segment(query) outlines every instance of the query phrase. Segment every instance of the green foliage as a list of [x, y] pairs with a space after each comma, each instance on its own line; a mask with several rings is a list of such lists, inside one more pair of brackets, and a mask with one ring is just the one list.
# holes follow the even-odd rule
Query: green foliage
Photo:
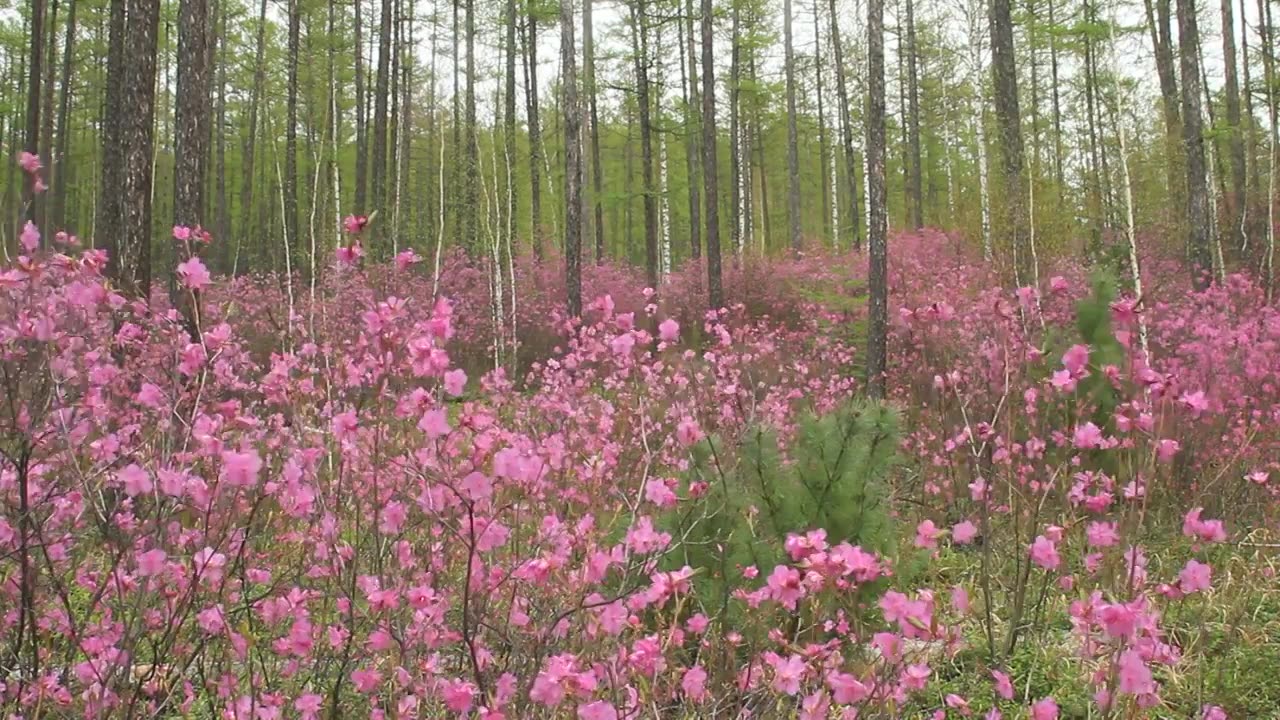
[[708, 608], [726, 610], [732, 593], [744, 585], [741, 568], [755, 566], [763, 578], [784, 560], [784, 541], [789, 534], [823, 528], [831, 545], [847, 542], [870, 551], [890, 553], [894, 539], [886, 477], [896, 461], [900, 422], [896, 412], [880, 404], [853, 402], [828, 415], [804, 415], [785, 453], [775, 432], [759, 427], [748, 433], [731, 464], [722, 442], [711, 438], [695, 447], [690, 482], [708, 482], [708, 489], [693, 509], [664, 519], [672, 534], [689, 538], [687, 554], [671, 561], [698, 569], [700, 601]]

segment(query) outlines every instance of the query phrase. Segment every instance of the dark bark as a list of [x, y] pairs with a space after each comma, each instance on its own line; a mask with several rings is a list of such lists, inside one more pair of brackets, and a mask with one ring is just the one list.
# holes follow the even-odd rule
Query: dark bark
[[[380, 0], [379, 45], [376, 69], [373, 122], [374, 126], [370, 170], [370, 212], [386, 213], [387, 164], [388, 156], [388, 103], [390, 88], [392, 5], [391, 0]], [[372, 228], [374, 240], [379, 240], [385, 235], [379, 228], [385, 228], [389, 218], [379, 218]]]
[[656, 289], [659, 283], [658, 252], [658, 198], [654, 181], [651, 103], [648, 68], [649, 60], [647, 22], [645, 0], [633, 0], [631, 7], [634, 64], [641, 145], [641, 154], [646, 270], [646, 280], [648, 287]]
[[1064, 152], [1063, 145], [1062, 117], [1060, 99], [1059, 69], [1055, 4], [1054, 0], [1048, 0], [1047, 7], [1047, 19], [1050, 26], [1054, 31], [1050, 33], [1049, 40], [1053, 120], [1054, 132], [1054, 169], [1059, 204], [1062, 202], [1065, 185], [1065, 179], [1063, 165]]
[[[505, 11], [505, 30], [504, 49], [506, 54], [505, 67], [504, 123], [506, 167], [508, 171], [507, 180], [507, 196], [508, 228], [514, 234], [519, 204], [519, 193], [516, 187], [514, 173], [514, 165], [516, 154], [516, 109], [517, 79], [516, 63], [517, 43], [517, 0], [507, 0]], [[514, 246], [514, 237], [510, 240]]]
[[[204, 223], [206, 163], [210, 136], [210, 57], [208, 49], [209, 29], [209, 0], [182, 0], [179, 5], [175, 125], [174, 210], [174, 226], [202, 227]], [[193, 339], [198, 337], [197, 309], [186, 289], [180, 289], [173, 278], [176, 268], [170, 268], [170, 285], [171, 301], [182, 312], [189, 332]]]
[[[237, 242], [238, 246], [253, 239], [255, 225], [252, 210], [256, 142], [259, 125], [259, 111], [264, 89], [265, 75], [264, 59], [267, 0], [262, 0], [258, 20], [254, 77], [254, 85], [250, 96], [247, 132], [244, 142], [243, 153], [241, 199], [240, 205], [241, 227]], [[261, 228], [265, 223], [259, 222], [256, 227]]]
[[[105, 247], [109, 253], [108, 274], [114, 277], [121, 275], [118, 250], [123, 228], [123, 198], [121, 191], [124, 180], [124, 132], [126, 117], [126, 109], [123, 104], [127, 68], [124, 63], [124, 41], [127, 30], [127, 16], [128, 0], [110, 0], [107, 69], [102, 124], [102, 155], [98, 202], [94, 224], [97, 245]], [[131, 270], [127, 273], [131, 279], [136, 276], [136, 271]]]
[[866, 143], [870, 213], [869, 240], [869, 272], [868, 339], [866, 369], [867, 395], [873, 399], [882, 399], [885, 395], [885, 373], [887, 365], [888, 294], [887, 281], [887, 219], [885, 175], [885, 108], [884, 9], [883, 0], [868, 0], [867, 28], [868, 46], [868, 89], [866, 131]]
[[698, 66], [694, 28], [694, 0], [685, 0], [685, 17], [682, 24], [685, 28], [686, 47], [681, 49], [681, 53], [687, 53], [688, 71], [688, 90], [685, 98], [686, 106], [685, 128], [686, 146], [686, 166], [689, 188], [690, 237], [691, 258], [700, 259], [702, 255], [701, 194], [700, 188], [701, 176], [701, 101], [698, 83]]
[[1170, 22], [1170, 0], [1144, 0], [1144, 6], [1155, 55], [1166, 134], [1166, 143], [1168, 158], [1166, 165], [1167, 178], [1172, 208], [1183, 207], [1186, 190], [1185, 177], [1180, 171], [1185, 163], [1184, 151], [1181, 136], [1180, 102], [1175, 71]]
[[[51, 182], [55, 110], [54, 105], [54, 77], [58, 14], [60, 7], [58, 0], [51, 0], [47, 22], [47, 38], [44, 51], [43, 77], [41, 85], [42, 98], [41, 102], [39, 142], [40, 148], [39, 153], [43, 168], [43, 179], [47, 186]], [[42, 239], [47, 243], [53, 229], [50, 222], [50, 198], [45, 194], [40, 197], [40, 209], [39, 224], [42, 230]]]
[[354, 206], [354, 213], [362, 213], [366, 212], [368, 178], [368, 132], [366, 111], [366, 81], [364, 63], [363, 28], [363, 0], [354, 0], [354, 64], [355, 86], [356, 134]]
[[298, 65], [300, 33], [301, 0], [288, 0], [288, 31], [287, 48], [288, 58], [285, 133], [285, 160], [283, 174], [284, 252], [290, 252], [298, 243], [297, 157], [298, 91]]
[[836, 11], [836, 0], [828, 0], [832, 43], [834, 56], [841, 129], [841, 139], [848, 192], [848, 211], [851, 219], [850, 246], [855, 251], [861, 251], [861, 217], [857, 179], [857, 158], [854, 151], [852, 121], [842, 42], [838, 22], [838, 15]]
[[1225, 83], [1224, 89], [1226, 118], [1228, 129], [1228, 158], [1230, 165], [1231, 186], [1227, 198], [1227, 223], [1233, 248], [1243, 244], [1245, 229], [1243, 223], [1246, 198], [1246, 167], [1236, 50], [1232, 0], [1221, 0], [1222, 34]]
[[584, 0], [583, 9], [584, 51], [584, 87], [587, 97], [589, 117], [589, 136], [591, 160], [592, 191], [591, 195], [594, 217], [593, 227], [595, 244], [595, 260], [597, 264], [603, 263], [605, 254], [605, 235], [603, 209], [603, 171], [600, 148], [595, 61], [593, 15], [593, 0]]
[[1026, 209], [1026, 189], [1024, 183], [1024, 154], [1020, 123], [1020, 116], [1010, 0], [990, 0], [989, 9], [994, 97], [994, 105], [999, 133], [1005, 201], [1004, 230], [1013, 253], [1015, 282], [1021, 285], [1031, 282], [1033, 276], [1031, 259], [1028, 247], [1028, 233]]
[[913, 0], [906, 0], [906, 54], [908, 86], [907, 90], [908, 102], [907, 125], [909, 153], [909, 190], [912, 226], [917, 229], [924, 227], [921, 148], [920, 133], [919, 85], [916, 37]]
[[822, 69], [823, 65], [823, 52], [820, 4], [821, 0], [815, 0], [813, 11], [815, 44], [814, 65], [816, 88], [819, 152], [821, 200], [824, 234], [824, 240], [828, 238], [834, 239], [831, 214], [831, 198], [827, 175], [828, 150]]
[[784, 61], [787, 127], [788, 203], [789, 241], [792, 252], [798, 252], [802, 247], [800, 204], [797, 112], [792, 31], [792, 0], [784, 0]]
[[730, 193], [729, 202], [731, 215], [730, 232], [730, 245], [736, 255], [742, 245], [743, 222], [748, 219], [741, 215], [741, 180], [743, 170], [741, 160], [741, 124], [740, 120], [741, 88], [740, 56], [742, 51], [740, 34], [741, 24], [741, 15], [739, 3], [733, 3], [732, 10], [731, 62], [729, 87], [730, 97], [729, 121], [730, 171]]
[[122, 106], [126, 113], [124, 128], [125, 161], [123, 191], [123, 232], [120, 237], [114, 277], [122, 291], [134, 297], [149, 298], [151, 277], [152, 195], [152, 166], [157, 36], [160, 0], [131, 0], [128, 15], [127, 39], [124, 59], [127, 69]]
[[531, 13], [527, 18], [525, 37], [526, 114], [527, 118], [529, 144], [531, 227], [534, 255], [539, 261], [543, 255], [543, 241], [541, 199], [543, 164], [537, 72], [538, 68], [537, 51], [537, 18]]
[[709, 305], [713, 310], [723, 307], [723, 296], [719, 226], [717, 140], [715, 106], [714, 53], [714, 20], [712, 0], [701, 0], [702, 82], [703, 172], [706, 205], [706, 241]]
[[581, 205], [583, 165], [581, 154], [580, 131], [581, 118], [577, 85], [574, 28], [571, 0], [560, 0], [562, 88], [563, 95], [562, 106], [565, 149], [564, 201], [565, 205], [565, 268], [568, 315], [573, 318], [580, 317], [582, 310], [581, 265], [581, 248], [582, 230]]
[[466, 67], [467, 77], [465, 105], [466, 120], [465, 151], [466, 175], [465, 173], [464, 218], [463, 226], [465, 241], [469, 247], [479, 247], [478, 222], [478, 192], [479, 178], [476, 93], [477, 73], [475, 58], [476, 17], [475, 0], [466, 0], [466, 40], [467, 58]]
[[1187, 243], [1193, 281], [1197, 287], [1206, 288], [1211, 281], [1212, 260], [1210, 247], [1209, 208], [1205, 153], [1201, 112], [1201, 75], [1199, 53], [1199, 37], [1194, 0], [1177, 0], [1177, 11], [1180, 49], [1181, 101], [1182, 134], [1186, 157], [1187, 202], [1186, 207]]
[[[39, 155], [41, 151], [40, 132], [41, 128], [42, 80], [42, 69], [44, 61], [45, 25], [45, 0], [31, 0], [30, 37], [29, 43], [30, 51], [27, 70], [27, 87], [26, 124], [24, 146], [25, 151], [33, 155]], [[39, 223], [42, 215], [42, 200], [41, 193], [36, 193], [33, 180], [29, 178], [24, 183], [24, 201], [27, 219], [32, 222]]]
[[68, 227], [66, 212], [68, 177], [71, 173], [71, 168], [67, 161], [70, 145], [70, 113], [72, 98], [73, 61], [77, 27], [77, 0], [69, 0], [67, 21], [64, 41], [60, 84], [61, 92], [58, 111], [56, 147], [54, 151], [50, 168], [53, 183], [50, 218], [55, 227]]

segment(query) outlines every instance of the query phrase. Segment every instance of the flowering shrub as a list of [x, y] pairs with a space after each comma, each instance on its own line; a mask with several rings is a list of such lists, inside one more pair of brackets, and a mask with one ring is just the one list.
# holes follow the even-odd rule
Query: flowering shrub
[[[24, 240], [25, 254], [0, 274], [0, 705], [16, 717], [430, 718], [851, 717], [1075, 717], [1102, 710], [1126, 717], [1259, 717], [1277, 695], [1237, 695], [1205, 670], [1280, 617], [1272, 573], [1280, 432], [1280, 315], [1245, 277], [1198, 295], [1169, 281], [1141, 302], [1087, 283], [1078, 267], [1053, 271], [1043, 288], [1003, 290], [979, 263], [928, 234], [901, 237], [893, 271], [892, 411], [871, 407], [867, 417], [900, 415], [896, 458], [829, 458], [824, 451], [869, 444], [814, 441], [841, 424], [857, 395], [858, 335], [830, 330], [858, 324], [861, 260], [805, 257], [729, 271], [730, 309], [701, 316], [698, 267], [678, 272], [654, 295], [627, 268], [591, 267], [584, 285], [593, 301], [580, 323], [561, 317], [555, 265], [521, 261], [502, 313], [491, 312], [489, 269], [446, 256], [438, 294], [412, 254], [384, 266], [362, 264], [357, 217], [339, 267], [314, 281], [210, 277], [186, 234], [178, 278], [198, 330], [163, 298], [130, 302], [103, 281], [104, 254]], [[785, 517], [762, 504], [822, 484], [845, 489]], [[726, 508], [747, 515], [723, 532]], [[706, 593], [713, 576], [733, 591]]]

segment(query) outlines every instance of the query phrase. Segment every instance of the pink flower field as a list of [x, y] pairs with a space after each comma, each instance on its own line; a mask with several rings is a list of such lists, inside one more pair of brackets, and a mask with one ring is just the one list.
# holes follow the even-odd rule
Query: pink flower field
[[655, 292], [633, 268], [609, 264], [584, 267], [582, 321], [567, 320], [559, 264], [518, 259], [508, 304], [493, 305], [487, 267], [445, 255], [437, 290], [428, 264], [410, 253], [382, 265], [350, 248], [319, 279], [210, 275], [189, 235], [176, 265], [177, 294], [198, 309], [191, 324], [158, 292], [148, 307], [114, 292], [105, 279], [105, 252], [35, 243], [0, 272], [0, 708], [6, 718], [434, 718], [614, 720], [624, 718], [1275, 718], [1280, 710], [1280, 310], [1244, 275], [1197, 292], [1177, 259], [1144, 258], [1148, 294], [1139, 301], [1078, 262], [1041, 267], [1042, 287], [1004, 288], [990, 267], [949, 237], [926, 231], [891, 238], [888, 402], [863, 398], [866, 257], [809, 255], [725, 267], [726, 310], [705, 315], [702, 266], [690, 261]]

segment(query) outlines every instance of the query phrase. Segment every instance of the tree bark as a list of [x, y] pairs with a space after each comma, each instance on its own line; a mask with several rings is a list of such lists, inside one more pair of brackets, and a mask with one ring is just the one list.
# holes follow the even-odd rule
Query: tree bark
[[[24, 147], [25, 151], [39, 157], [41, 150], [40, 132], [41, 128], [42, 80], [42, 69], [44, 61], [45, 26], [45, 0], [31, 0], [31, 10], [27, 88], [26, 125]], [[27, 178], [24, 183], [24, 202], [27, 220], [38, 224], [42, 218], [42, 202], [41, 193], [35, 192], [34, 178]]]
[[543, 153], [541, 137], [537, 71], [538, 67], [537, 52], [537, 20], [534, 14], [528, 14], [525, 38], [526, 110], [529, 140], [531, 224], [534, 255], [537, 260], [541, 260], [543, 253], [541, 195]]
[[695, 51], [694, 20], [694, 7], [693, 0], [685, 0], [685, 17], [683, 21], [685, 26], [686, 48], [681, 49], [682, 53], [687, 52], [688, 70], [688, 93], [685, 100], [686, 113], [685, 122], [686, 152], [686, 161], [689, 189], [690, 244], [691, 258], [700, 259], [702, 255], [701, 196], [699, 185], [701, 172], [701, 150], [700, 146], [701, 108], [700, 91], [698, 85], [697, 55]]
[[115, 267], [108, 270], [125, 294], [142, 299], [150, 298], [151, 260], [154, 109], [158, 19], [160, 8], [160, 0], [131, 0], [128, 13], [126, 46], [124, 56], [127, 71], [121, 107], [126, 113], [124, 128], [125, 162], [123, 181], [123, 231], [120, 237]]
[[[591, 196], [594, 216], [593, 228], [595, 239], [595, 260], [597, 264], [603, 264], [605, 253], [605, 234], [603, 210], [603, 171], [600, 148], [595, 61], [593, 14], [593, 0], [584, 0], [583, 8], [584, 56], [584, 87], [587, 97], [589, 117], [589, 137], [591, 157], [592, 192]], [[681, 55], [683, 61], [683, 49]]]
[[857, 158], [854, 151], [853, 130], [843, 48], [836, 9], [836, 0], [828, 0], [831, 39], [834, 55], [842, 141], [846, 178], [848, 189], [849, 215], [851, 219], [850, 246], [855, 251], [861, 251], [861, 244], [859, 196], [857, 181]]
[[298, 97], [298, 66], [300, 35], [301, 0], [288, 0], [288, 33], [287, 46], [288, 60], [285, 132], [285, 158], [283, 174], [283, 223], [285, 232], [284, 251], [289, 253], [298, 243], [297, 155]]
[[354, 56], [356, 131], [354, 210], [357, 214], [366, 212], [368, 177], [368, 133], [366, 111], [366, 73], [364, 65], [363, 28], [363, 0], [353, 0], [354, 12]]
[[914, 0], [906, 0], [906, 36], [908, 95], [909, 190], [912, 226], [917, 229], [924, 227], [921, 146], [920, 133], [919, 84], [915, 25], [914, 16]]
[[713, 0], [701, 0], [702, 84], [703, 174], [706, 205], [706, 242], [708, 277], [708, 293], [710, 309], [718, 310], [724, 305], [722, 282], [720, 238], [719, 231], [717, 137], [715, 107], [714, 34]]
[[1166, 168], [1171, 208], [1185, 207], [1184, 199], [1186, 192], [1186, 179], [1182, 172], [1185, 161], [1184, 150], [1181, 138], [1180, 103], [1173, 54], [1170, 23], [1170, 0], [1144, 0], [1147, 22], [1154, 50], [1166, 133], [1166, 150], [1168, 155]]
[[562, 105], [565, 148], [564, 200], [565, 204], [565, 268], [568, 315], [572, 318], [580, 317], [582, 310], [581, 265], [581, 244], [582, 232], [581, 203], [583, 166], [581, 154], [580, 129], [581, 120], [576, 73], [574, 22], [571, 0], [560, 0]]
[[784, 46], [785, 54], [784, 63], [787, 125], [788, 205], [789, 241], [792, 252], [799, 252], [802, 246], [800, 207], [799, 163], [798, 152], [798, 138], [792, 19], [792, 0], [784, 0]]
[[1198, 50], [1199, 37], [1194, 0], [1177, 0], [1177, 15], [1179, 32], [1181, 81], [1181, 110], [1182, 134], [1186, 157], [1187, 202], [1186, 211], [1188, 250], [1193, 281], [1197, 288], [1207, 288], [1211, 280], [1212, 261], [1210, 243], [1208, 195], [1205, 152], [1201, 111], [1201, 74]]
[[[206, 160], [210, 136], [209, 35], [209, 13], [208, 0], [181, 0], [179, 7], [175, 123], [174, 210], [173, 225], [194, 228], [204, 226]], [[170, 284], [171, 301], [183, 314], [188, 330], [193, 340], [199, 337], [198, 311], [188, 292], [171, 279]], [[171, 268], [170, 273], [176, 273], [176, 268]]]
[[[99, 190], [94, 227], [94, 233], [99, 244], [108, 250], [108, 276], [119, 277], [121, 273], [118, 248], [123, 234], [123, 190], [125, 153], [124, 148], [126, 109], [123, 104], [127, 69], [124, 58], [124, 43], [127, 30], [127, 16], [128, 0], [110, 0], [107, 68], [102, 125], [102, 155]], [[136, 276], [136, 270], [130, 270], [126, 274], [131, 278]]]
[[1222, 36], [1224, 59], [1226, 120], [1228, 127], [1228, 154], [1230, 166], [1231, 188], [1228, 194], [1227, 221], [1233, 248], [1243, 245], [1245, 231], [1246, 167], [1237, 64], [1232, 0], [1221, 0]]
[[886, 391], [888, 308], [887, 265], [887, 219], [885, 175], [885, 104], [884, 11], [883, 0], [868, 0], [867, 10], [868, 64], [868, 91], [866, 129], [866, 145], [868, 172], [867, 184], [870, 192], [869, 255], [869, 269], [868, 342], [866, 368], [867, 395], [874, 400], [884, 399]]
[[641, 165], [644, 223], [646, 280], [648, 287], [657, 289], [659, 282], [657, 190], [654, 185], [651, 104], [648, 70], [648, 36], [645, 0], [632, 0], [631, 9], [633, 55], [641, 145]]
[[53, 182], [52, 209], [50, 215], [52, 224], [56, 227], [67, 227], [66, 210], [68, 179], [72, 169], [67, 161], [70, 145], [70, 111], [72, 94], [73, 60], [77, 26], [76, 21], [78, 0], [69, 0], [61, 73], [61, 92], [58, 112], [56, 148], [53, 155], [50, 171]]
[[1015, 281], [1019, 286], [1034, 282], [1036, 272], [1028, 237], [1026, 206], [1026, 188], [1024, 184], [1024, 156], [1019, 105], [1010, 0], [989, 0], [989, 15], [994, 93], [994, 105], [999, 131], [1005, 198], [1005, 212], [1003, 227], [1013, 253]]

